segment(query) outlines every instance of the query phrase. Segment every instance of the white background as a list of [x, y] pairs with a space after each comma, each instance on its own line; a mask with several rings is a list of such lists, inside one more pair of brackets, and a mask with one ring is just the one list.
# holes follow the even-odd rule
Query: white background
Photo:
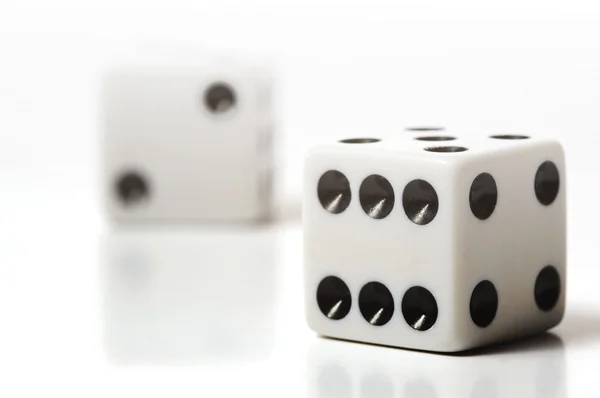
[[[337, 359], [338, 387], [351, 380], [350, 396], [453, 396], [506, 395], [500, 386], [520, 374], [522, 387], [507, 395], [532, 396], [537, 384], [549, 383], [556, 396], [598, 396], [595, 366], [600, 358], [600, 312], [598, 235], [595, 227], [600, 222], [597, 154], [600, 143], [600, 5], [595, 1], [512, 0], [496, 1], [178, 1], [4, 1], [0, 3], [0, 344], [0, 396], [27, 396], [56, 393], [66, 396], [312, 396], [324, 388], [312, 372]], [[207, 49], [269, 53], [277, 60], [280, 84], [279, 123], [282, 145], [279, 155], [282, 198], [297, 204], [302, 153], [311, 142], [334, 136], [370, 136], [402, 130], [407, 125], [437, 125], [494, 132], [541, 134], [560, 138], [565, 146], [569, 170], [569, 270], [567, 318], [556, 331], [560, 343], [534, 340], [535, 350], [507, 349], [507, 367], [495, 356], [455, 358], [319, 340], [304, 326], [301, 301], [301, 235], [297, 216], [260, 233], [274, 240], [272, 258], [274, 280], [249, 280], [266, 289], [273, 306], [246, 309], [247, 313], [270, 311], [264, 331], [273, 338], [247, 359], [232, 341], [214, 345], [210, 355], [199, 341], [209, 342], [225, 333], [215, 325], [215, 334], [203, 335], [194, 320], [208, 314], [212, 324], [228, 325], [226, 320], [237, 317], [234, 303], [224, 303], [227, 312], [184, 304], [219, 301], [201, 289], [178, 287], [197, 272], [192, 265], [175, 267], [166, 264], [190, 264], [208, 255], [193, 249], [206, 241], [207, 231], [165, 231], [174, 244], [189, 248], [181, 258], [169, 258], [172, 249], [162, 239], [134, 232], [132, 237], [106, 227], [98, 203], [98, 95], [100, 75], [106, 66], [142, 43], [169, 47], [173, 43]], [[135, 285], [140, 275], [163, 275], [133, 298], [111, 293], [120, 274], [111, 269], [113, 248], [132, 240], [137, 254], [155, 265], [139, 260], [127, 282]], [[254, 235], [244, 231], [222, 231], [211, 261], [236, 268], [241, 260], [222, 258], [234, 240], [255, 254]], [[111, 341], [124, 341], [133, 328], [136, 342], [150, 342], [130, 351]], [[175, 319], [151, 306], [172, 300], [179, 310]], [[450, 368], [460, 381], [449, 387], [439, 381]], [[255, 328], [237, 327], [240, 347]], [[363, 383], [362, 372], [373, 374], [371, 367], [379, 368], [375, 382]], [[419, 382], [403, 385], [400, 377], [415, 373]], [[553, 372], [539, 371], [537, 363], [556, 363]], [[325, 395], [349, 393], [342, 386]], [[515, 373], [501, 372], [512, 366], [521, 370]]]

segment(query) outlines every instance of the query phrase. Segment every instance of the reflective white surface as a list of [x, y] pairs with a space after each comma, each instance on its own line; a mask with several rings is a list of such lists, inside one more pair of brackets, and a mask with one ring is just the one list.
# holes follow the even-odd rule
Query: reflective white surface
[[209, 363], [228, 359], [265, 358], [272, 352], [276, 296], [275, 298], [277, 237], [271, 230], [172, 232], [160, 230], [108, 233], [103, 240], [101, 270], [103, 274], [103, 324], [105, 348], [111, 360], [124, 363]]
[[[53, 235], [49, 224], [42, 223], [38, 232], [28, 226], [15, 226], [13, 234], [4, 234], [0, 288], [2, 316], [0, 360], [8, 377], [0, 385], [1, 396], [26, 396], [48, 391], [61, 392], [63, 396], [162, 396], [166, 394], [186, 396], [413, 397], [563, 397], [596, 396], [600, 391], [595, 379], [600, 352], [600, 323], [597, 294], [590, 294], [585, 285], [595, 285], [594, 272], [586, 276], [576, 270], [570, 279], [567, 315], [561, 326], [541, 336], [459, 355], [441, 355], [319, 338], [306, 327], [303, 311], [301, 229], [296, 220], [275, 225], [234, 229], [225, 227], [130, 229], [109, 229], [97, 234], [83, 219]], [[571, 256], [577, 264], [591, 257]], [[580, 238], [574, 246], [594, 243]], [[23, 232], [29, 232], [31, 240], [23, 240]]]
[[316, 339], [311, 346], [308, 354], [309, 388], [308, 397], [393, 397], [397, 396], [430, 398], [439, 397], [529, 397], [543, 398], [562, 397], [566, 395], [566, 366], [564, 344], [560, 338], [550, 333], [534, 340], [527, 340], [499, 348], [484, 350], [464, 356], [427, 355], [423, 353], [406, 351], [398, 352], [392, 349], [358, 344], [346, 344], [332, 340]]
[[550, 333], [519, 341], [456, 355], [442, 355], [320, 338], [306, 328], [302, 306], [301, 229], [296, 221], [279, 225], [243, 228], [171, 228], [115, 230], [104, 233], [100, 240], [100, 281], [102, 343], [96, 348], [104, 353], [107, 369], [134, 370], [147, 375], [186, 371], [192, 365], [200, 382], [188, 386], [189, 392], [217, 394], [221, 396], [256, 395], [268, 396], [335, 397], [517, 397], [554, 398], [572, 396], [594, 396], [600, 390], [585, 373], [593, 374], [595, 361], [600, 359], [600, 316], [593, 309], [593, 300], [579, 295], [575, 286], [565, 322]]

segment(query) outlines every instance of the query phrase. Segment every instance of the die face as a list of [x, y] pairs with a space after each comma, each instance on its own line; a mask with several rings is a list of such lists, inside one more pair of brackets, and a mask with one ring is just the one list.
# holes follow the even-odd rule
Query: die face
[[185, 66], [124, 69], [113, 73], [104, 81], [105, 178], [108, 212], [114, 219], [137, 220], [239, 220], [262, 218], [269, 209], [271, 161], [271, 125], [270, 84], [267, 78], [243, 69]]
[[457, 246], [452, 231], [455, 224], [452, 185], [454, 168], [438, 157], [422, 156], [411, 148], [403, 152], [382, 144], [339, 144], [314, 149], [306, 160], [304, 212], [306, 310], [309, 326], [318, 333], [337, 338], [436, 351], [451, 351], [455, 349], [454, 310], [454, 268]]
[[[525, 141], [500, 142], [500, 146], [492, 142], [494, 149], [462, 166], [456, 173], [457, 201], [457, 224], [459, 252], [456, 283], [461, 311], [457, 311], [456, 326], [465, 349], [544, 331], [558, 324], [563, 316], [565, 304], [566, 260], [566, 196], [565, 165], [562, 147], [554, 141], [529, 139]], [[482, 179], [481, 174], [487, 175], [487, 182]]]
[[[338, 338], [433, 351], [458, 351], [543, 331], [559, 323], [564, 311], [565, 249], [565, 202], [564, 161], [561, 145], [552, 141], [519, 137], [492, 138], [488, 136], [464, 137], [453, 135], [453, 146], [464, 150], [433, 150], [428, 145], [441, 139], [416, 140], [410, 136], [351, 146], [336, 144], [315, 148], [306, 160], [305, 187], [305, 252], [306, 306], [309, 325], [318, 333]], [[373, 281], [383, 283], [393, 296], [394, 313], [384, 326], [373, 326], [361, 305], [361, 288]], [[361, 199], [361, 188], [372, 174], [386, 176], [394, 190], [394, 207], [384, 218], [376, 217], [385, 212], [388, 195], [373, 215]], [[435, 190], [438, 203], [427, 202], [426, 188], [410, 189], [413, 180], [427, 181]], [[386, 292], [369, 284], [367, 291], [379, 301], [379, 305], [369, 304], [376, 316], [385, 302]], [[412, 212], [403, 207], [407, 191], [418, 205]], [[428, 221], [425, 209], [437, 208], [436, 216]], [[320, 181], [328, 182], [330, 189], [319, 192]], [[385, 190], [380, 182], [376, 196], [383, 197]], [[432, 325], [431, 320], [434, 313], [438, 316]]]

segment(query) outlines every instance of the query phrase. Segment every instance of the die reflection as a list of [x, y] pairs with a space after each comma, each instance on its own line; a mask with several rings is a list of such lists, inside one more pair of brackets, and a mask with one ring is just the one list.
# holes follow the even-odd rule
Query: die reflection
[[324, 338], [317, 338], [309, 349], [307, 362], [308, 386], [308, 398], [359, 398], [390, 397], [441, 398], [459, 397], [480, 398], [512, 397], [543, 398], [558, 398], [566, 396], [566, 371], [564, 345], [560, 338], [552, 334], [546, 334], [534, 338], [459, 355], [441, 355], [347, 342]]
[[254, 359], [268, 356], [271, 350], [274, 319], [276, 238], [275, 232], [268, 229], [227, 231], [161, 230], [133, 230], [112, 232], [102, 239], [102, 257], [104, 333], [105, 348], [111, 360], [123, 363], [183, 363], [212, 362], [227, 359]]

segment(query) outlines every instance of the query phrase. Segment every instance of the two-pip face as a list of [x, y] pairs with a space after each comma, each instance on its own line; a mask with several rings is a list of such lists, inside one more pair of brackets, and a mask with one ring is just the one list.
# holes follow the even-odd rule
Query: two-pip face
[[267, 77], [246, 69], [173, 67], [169, 68], [149, 67], [115, 71], [106, 78], [104, 83], [105, 155], [106, 203], [112, 218], [119, 220], [166, 220], [183, 221], [214, 220], [250, 220], [264, 217], [268, 209], [270, 192], [272, 115], [270, 99], [271, 83]]

